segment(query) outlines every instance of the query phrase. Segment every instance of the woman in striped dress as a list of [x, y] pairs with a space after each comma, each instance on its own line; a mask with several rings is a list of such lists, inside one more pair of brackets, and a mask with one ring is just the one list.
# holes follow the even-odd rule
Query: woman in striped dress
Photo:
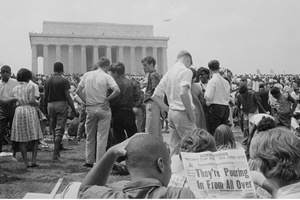
[[[22, 68], [18, 71], [17, 75], [17, 79], [19, 83], [13, 90], [14, 97], [18, 99], [12, 126], [11, 140], [19, 143], [20, 150], [25, 163], [26, 167], [37, 167], [36, 160], [37, 153], [39, 140], [43, 138], [43, 136], [37, 111], [36, 107], [38, 107], [38, 103], [35, 99], [35, 89], [33, 84], [28, 84], [32, 77], [32, 73], [27, 69]], [[26, 142], [30, 142], [28, 141], [33, 141], [32, 156], [32, 163], [33, 164], [29, 165], [27, 158]]]

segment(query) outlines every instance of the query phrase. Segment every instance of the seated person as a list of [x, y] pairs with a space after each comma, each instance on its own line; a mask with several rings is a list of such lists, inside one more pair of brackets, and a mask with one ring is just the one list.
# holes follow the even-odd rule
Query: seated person
[[[188, 132], [184, 138], [182, 138], [181, 146], [180, 148], [180, 152], [192, 152], [196, 153], [208, 151], [215, 152], [216, 150], [216, 146], [214, 138], [210, 133], [203, 129], [198, 129], [200, 128], [189, 131]], [[172, 171], [173, 173], [170, 181], [169, 186], [182, 187], [189, 188], [183, 165], [180, 154], [172, 156]]]
[[216, 145], [217, 151], [231, 149], [243, 148], [241, 144], [237, 142], [236, 141], [231, 128], [229, 126], [225, 125], [219, 125], [215, 131], [214, 138], [216, 142]]
[[[96, 199], [103, 198], [107, 199], [116, 198], [126, 199], [127, 198], [156, 198], [154, 199], [163, 198], [195, 198], [193, 192], [188, 189], [184, 188], [167, 187], [171, 176], [171, 159], [165, 144], [154, 136], [149, 134], [138, 134], [110, 148], [99, 162], [92, 168], [83, 181], [80, 187], [78, 197], [81, 198], [91, 198]], [[121, 192], [108, 187], [106, 187], [106, 183], [113, 166], [116, 160], [120, 156], [126, 156], [126, 164], [130, 175], [131, 181], [126, 183]]]
[[278, 128], [271, 129], [267, 131], [262, 134], [258, 134], [258, 139], [259, 143], [252, 148], [252, 143], [249, 149], [253, 149], [251, 157], [260, 161], [260, 170], [266, 178], [270, 180], [273, 184], [279, 188], [274, 198], [294, 199], [295, 198], [299, 199], [300, 197], [300, 139], [296, 136], [289, 130], [285, 128], [281, 127], [276, 127]]

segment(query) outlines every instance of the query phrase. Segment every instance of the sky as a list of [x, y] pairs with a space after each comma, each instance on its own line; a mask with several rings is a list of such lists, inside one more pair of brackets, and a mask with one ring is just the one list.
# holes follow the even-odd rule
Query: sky
[[[28, 0], [24, 1], [18, 0], [0, 0], [0, 66], [7, 63], [15, 73], [21, 68], [31, 69], [31, 50], [29, 38], [29, 32], [42, 33], [43, 21], [88, 22], [99, 22], [150, 25], [154, 25], [154, 36], [161, 36], [170, 37], [167, 50], [168, 58], [168, 68], [172, 67], [175, 63], [177, 54], [182, 50], [188, 50], [192, 55], [195, 68], [206, 67], [210, 60], [218, 60], [222, 68], [230, 69], [235, 74], [256, 73], [258, 68], [261, 73], [269, 73], [272, 68], [275, 73], [300, 74], [300, 1], [296, 0], [105, 0]], [[167, 19], [171, 21], [163, 22]]]

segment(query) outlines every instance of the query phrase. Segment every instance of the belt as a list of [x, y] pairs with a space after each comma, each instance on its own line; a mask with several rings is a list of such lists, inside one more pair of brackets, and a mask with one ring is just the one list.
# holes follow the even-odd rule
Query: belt
[[133, 108], [125, 107], [116, 107], [113, 109], [126, 110], [133, 110]]

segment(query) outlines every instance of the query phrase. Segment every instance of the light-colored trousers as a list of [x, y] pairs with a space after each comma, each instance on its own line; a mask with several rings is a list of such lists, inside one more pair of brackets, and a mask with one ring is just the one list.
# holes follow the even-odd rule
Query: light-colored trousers
[[150, 134], [152, 134], [158, 138], [162, 141], [163, 141], [162, 131], [162, 127], [160, 117], [160, 109], [159, 107], [154, 101], [150, 100], [146, 102], [146, 132]]
[[197, 128], [194, 122], [193, 124], [188, 118], [187, 112], [186, 111], [172, 110], [170, 109], [168, 113], [169, 126], [170, 132], [170, 154], [171, 156], [179, 154], [180, 147], [181, 143], [181, 139], [186, 135], [185, 132], [188, 131], [193, 130]]
[[[111, 110], [103, 110], [100, 103], [99, 105], [91, 106], [87, 106], [86, 109], [87, 115], [85, 129], [86, 127], [86, 132], [87, 136], [86, 141], [86, 163], [91, 164], [95, 163], [95, 157], [97, 162], [102, 158], [106, 151], [107, 143], [109, 134], [109, 130], [111, 121]], [[96, 140], [97, 142], [97, 147], [96, 144]]]
[[137, 128], [137, 132], [139, 133], [141, 132], [141, 128], [143, 121], [143, 116], [142, 109], [139, 107], [133, 107], [133, 111], [135, 114], [135, 121]]

